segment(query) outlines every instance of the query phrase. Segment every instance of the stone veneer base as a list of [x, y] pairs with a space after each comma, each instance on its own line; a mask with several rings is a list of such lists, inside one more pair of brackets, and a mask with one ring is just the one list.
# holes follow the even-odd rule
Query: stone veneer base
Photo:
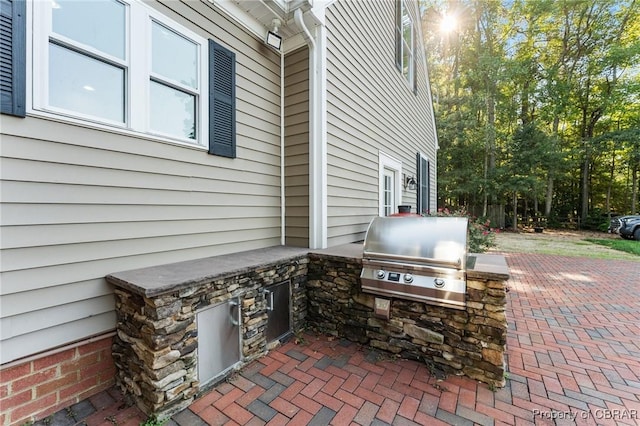
[[113, 347], [113, 357], [117, 369], [116, 382], [125, 394], [146, 414], [162, 418], [167, 418], [189, 406], [198, 395], [208, 388], [201, 386], [197, 376], [197, 359], [198, 331], [196, 325], [196, 313], [202, 309], [238, 297], [241, 309], [241, 363], [245, 364], [265, 354], [267, 350], [265, 331], [267, 320], [267, 303], [264, 295], [260, 290], [269, 285], [287, 281], [291, 281], [292, 331], [296, 332], [302, 329], [306, 314], [306, 281], [308, 258], [305, 250], [275, 247], [268, 249], [160, 266], [108, 275], [107, 280], [116, 286], [117, 335]]
[[[466, 310], [453, 309], [414, 301], [378, 296], [360, 291], [361, 258], [357, 255], [350, 257], [311, 253], [307, 285], [308, 309], [307, 319], [308, 325], [320, 331], [389, 352], [400, 357], [425, 361], [435, 373], [462, 375], [499, 387], [505, 386], [505, 353], [507, 331], [506, 308], [506, 281], [509, 277], [504, 263], [504, 273], [487, 272], [467, 273]], [[378, 318], [374, 313], [375, 298], [390, 299], [390, 319]], [[482, 261], [500, 267], [502, 256], [478, 255]]]

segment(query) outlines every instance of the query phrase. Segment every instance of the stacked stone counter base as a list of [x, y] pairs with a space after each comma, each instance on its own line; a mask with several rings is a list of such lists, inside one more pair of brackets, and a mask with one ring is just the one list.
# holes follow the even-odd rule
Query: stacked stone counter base
[[508, 269], [503, 256], [477, 255], [474, 269], [467, 270], [466, 310], [459, 310], [394, 298], [391, 302], [390, 319], [374, 316], [374, 295], [361, 292], [362, 244], [352, 244], [315, 252], [287, 247], [278, 247], [112, 274], [106, 279], [116, 287], [117, 333], [112, 351], [117, 370], [116, 383], [146, 414], [164, 419], [189, 406], [197, 396], [207, 389], [198, 379], [198, 336], [197, 312], [235, 297], [239, 299], [241, 354], [239, 367], [265, 354], [268, 349], [265, 331], [268, 319], [265, 287], [285, 281], [291, 281], [291, 326], [294, 334], [307, 326], [329, 334], [371, 346], [405, 358], [422, 360], [438, 371], [448, 374], [465, 375], [497, 387], [505, 386], [504, 359], [507, 329], [505, 312]]
[[204, 389], [197, 376], [198, 331], [195, 316], [200, 309], [237, 297], [240, 301], [241, 366], [265, 354], [267, 350], [265, 331], [267, 320], [267, 304], [262, 290], [265, 286], [291, 280], [292, 332], [302, 330], [306, 314], [306, 299], [305, 288], [308, 260], [306, 251], [277, 247], [235, 255], [216, 257], [112, 274], [107, 277], [108, 281], [116, 286], [117, 333], [112, 350], [117, 370], [116, 382], [126, 396], [148, 415], [160, 418], [167, 418], [189, 406]]
[[478, 255], [475, 268], [467, 272], [466, 310], [459, 310], [395, 298], [392, 299], [389, 320], [374, 316], [374, 295], [360, 292], [359, 276], [361, 268], [361, 246], [354, 246], [352, 250], [343, 250], [338, 253], [330, 249], [310, 254], [309, 275], [307, 284], [309, 305], [307, 321], [309, 325], [321, 331], [380, 349], [404, 358], [417, 359], [425, 362], [436, 371], [456, 375], [464, 375], [496, 387], [505, 386], [505, 353], [507, 326], [505, 311], [506, 301], [506, 282], [510, 276], [503, 257], [498, 255]]

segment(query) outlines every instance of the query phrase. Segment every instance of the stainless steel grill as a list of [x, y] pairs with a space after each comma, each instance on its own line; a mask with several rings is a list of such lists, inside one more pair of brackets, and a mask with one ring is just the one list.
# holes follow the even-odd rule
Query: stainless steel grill
[[361, 275], [362, 291], [378, 295], [412, 300], [459, 309], [465, 309], [467, 253], [467, 218], [447, 217], [376, 217], [370, 224], [365, 238], [363, 256], [363, 269]]

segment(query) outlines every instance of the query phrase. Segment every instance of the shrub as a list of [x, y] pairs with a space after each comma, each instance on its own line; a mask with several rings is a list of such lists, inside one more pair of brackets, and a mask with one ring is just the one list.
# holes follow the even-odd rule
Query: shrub
[[490, 248], [495, 246], [495, 234], [499, 230], [490, 228], [490, 220], [476, 217], [470, 214], [463, 208], [456, 210], [450, 210], [446, 208], [439, 208], [436, 213], [431, 213], [425, 214], [425, 216], [448, 217], [466, 217], [468, 220], [468, 227], [467, 250], [471, 253], [481, 253], [485, 252]]

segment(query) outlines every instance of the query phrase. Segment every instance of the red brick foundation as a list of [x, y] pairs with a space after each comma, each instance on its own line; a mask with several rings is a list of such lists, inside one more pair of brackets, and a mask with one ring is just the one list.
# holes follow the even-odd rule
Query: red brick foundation
[[0, 425], [19, 425], [27, 422], [40, 420], [61, 409], [67, 407], [114, 385], [115, 381], [115, 366], [110, 352], [114, 337], [111, 335], [81, 343], [55, 353], [36, 357], [21, 364], [14, 364], [0, 369]]

